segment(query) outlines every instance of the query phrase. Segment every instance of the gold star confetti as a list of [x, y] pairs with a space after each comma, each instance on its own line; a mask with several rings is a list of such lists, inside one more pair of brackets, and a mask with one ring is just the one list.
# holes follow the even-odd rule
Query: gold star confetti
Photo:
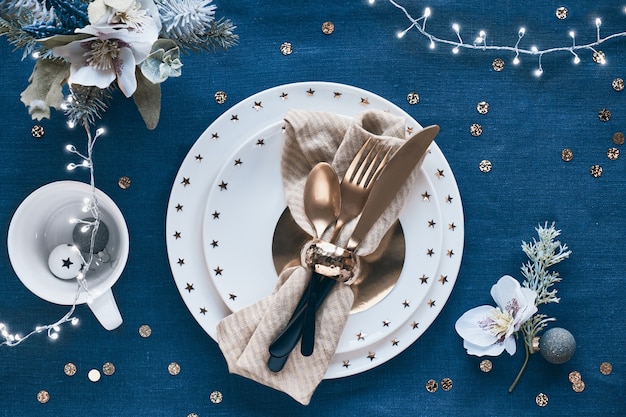
[[190, 185], [190, 178], [186, 177], [183, 177], [183, 181], [182, 179], [181, 184], [185, 187], [189, 185]]
[[612, 137], [613, 143], [617, 144], [615, 145], [620, 145], [624, 144], [625, 139], [625, 135], [621, 132], [617, 131], [619, 132], [615, 132]]
[[612, 87], [615, 91], [619, 92], [623, 90], [625, 86], [624, 80], [621, 78], [615, 78], [612, 82]]
[[614, 147], [608, 149], [607, 154], [608, 159], [613, 160], [619, 159], [618, 158], [620, 153], [619, 149], [618, 149]]
[[607, 362], [603, 362], [600, 366], [600, 372], [604, 375], [608, 375], [612, 373], [612, 368], [613, 370], [611, 363]]
[[350, 361], [348, 360], [344, 360], [342, 366], [346, 368], [349, 368], [350, 364]]
[[281, 44], [280, 48], [280, 52], [285, 56], [292, 54], [293, 50], [293, 45], [289, 42], [285, 42]]
[[215, 101], [219, 104], [223, 104], [226, 102], [227, 98], [227, 96], [226, 92], [222, 91], [217, 91], [214, 95], [214, 97]]
[[558, 7], [556, 10], [556, 16], [559, 20], [563, 20], [567, 18], [568, 16], [568, 9], [564, 7]]
[[453, 385], [453, 381], [449, 378], [443, 378], [441, 382], [441, 386], [442, 390], [446, 391], [450, 391], [452, 389]]
[[425, 275], [424, 273], [422, 277], [420, 277], [421, 284], [427, 284], [429, 277], [425, 276]]
[[545, 407], [548, 403], [548, 397], [547, 395], [543, 393], [539, 393], [536, 397], [535, 400], [537, 405], [541, 407]]
[[205, 315], [206, 315], [207, 311], [208, 310], [204, 307], [201, 307], [200, 310], [200, 314]]
[[430, 200], [430, 196], [431, 196], [426, 190], [425, 192], [421, 194], [423, 201], [428, 201]]
[[429, 379], [426, 383], [425, 387], [428, 392], [433, 393], [437, 391], [438, 387], [438, 382], [433, 379]]
[[373, 361], [376, 358], [375, 353], [376, 352], [368, 352], [367, 358], [371, 360], [369, 361]]
[[490, 172], [492, 169], [492, 163], [488, 160], [482, 160], [479, 164], [479, 168], [481, 172], [486, 173]]
[[283, 100], [287, 100], [288, 98], [288, 93], [282, 92], [280, 96], [279, 97]]
[[101, 374], [99, 370], [95, 369], [91, 369], [88, 373], [88, 379], [92, 382], [96, 383], [97, 382], [101, 379]]
[[572, 387], [573, 391], [577, 392], [578, 393], [583, 392], [585, 388], [585, 384], [584, 381], [580, 380], [573, 382]]
[[332, 22], [328, 21], [327, 21], [323, 23], [321, 28], [323, 33], [327, 35], [329, 35], [333, 33], [334, 31], [334, 25]]
[[189, 283], [187, 283], [185, 289], [190, 293], [193, 289], [194, 291], [194, 287], [193, 284]]
[[398, 346], [399, 342], [399, 340], [395, 338], [391, 340], [392, 347], [393, 346]]
[[487, 359], [481, 361], [479, 367], [482, 372], [487, 373], [491, 371], [493, 366], [491, 361]]
[[71, 362], [69, 362], [64, 365], [64, 371], [65, 375], [69, 376], [73, 376], [76, 374], [77, 370], [77, 368], [75, 364]]
[[441, 274], [439, 279], [437, 280], [443, 285], [448, 282], [447, 275], [445, 275]]
[[214, 404], [217, 404], [222, 402], [223, 400], [223, 394], [219, 391], [213, 391], [209, 396], [210, 401]]
[[31, 130], [31, 133], [33, 137], [39, 139], [43, 137], [45, 132], [43, 127], [39, 125], [34, 125]]
[[598, 116], [601, 121], [605, 122], [609, 121], [611, 117], [611, 113], [609, 109], [603, 108], [598, 112]]
[[579, 371], [573, 371], [569, 373], [568, 378], [571, 383], [574, 383], [578, 381], [583, 380]]
[[471, 125], [469, 129], [471, 135], [475, 137], [477, 137], [481, 135], [483, 130], [482, 131], [482, 126], [479, 124], [475, 123]]
[[590, 169], [590, 173], [593, 177], [597, 178], [601, 176], [603, 171], [602, 167], [599, 165], [593, 165]]
[[420, 102], [420, 98], [417, 92], [409, 92], [407, 96], [407, 100], [410, 105], [414, 105], [419, 103]]
[[572, 150], [568, 148], [564, 148], [561, 152], [561, 157], [563, 161], [568, 162], [572, 160], [573, 158], [573, 152]]
[[357, 341], [365, 340], [365, 338], [366, 334], [361, 331], [360, 332], [356, 334], [357, 338]]
[[483, 115], [488, 113], [489, 109], [489, 103], [485, 101], [482, 101], [477, 104], [476, 109], [478, 113]]
[[598, 64], [603, 64], [605, 61], [605, 55], [603, 51], [594, 51], [594, 52], [592, 56], [593, 61]]
[[110, 376], [114, 374], [116, 369], [115, 368], [114, 364], [110, 362], [107, 362], [103, 364], [102, 371], [106, 376]]
[[494, 71], [499, 72], [503, 70], [505, 65], [505, 61], [500, 58], [496, 58], [492, 63], [492, 69], [493, 67]]
[[50, 400], [50, 396], [49, 392], [45, 390], [42, 390], [37, 393], [37, 400], [41, 403], [43, 404], [46, 403]]
[[261, 101], [257, 102], [255, 100], [253, 108], [254, 109], [258, 111], [262, 109], [263, 108], [262, 103]]
[[361, 98], [360, 100], [360, 104], [364, 106], [366, 106], [370, 104], [368, 99], [366, 96], [365, 98]]
[[170, 375], [174, 376], [179, 374], [181, 370], [181, 369], [180, 365], [176, 362], [171, 362], [168, 366], [168, 371]]
[[151, 327], [148, 325], [144, 324], [139, 327], [139, 333], [142, 338], [149, 338], [152, 332]]
[[411, 324], [411, 328], [414, 329], [418, 329], [419, 323], [415, 321], [414, 320]]

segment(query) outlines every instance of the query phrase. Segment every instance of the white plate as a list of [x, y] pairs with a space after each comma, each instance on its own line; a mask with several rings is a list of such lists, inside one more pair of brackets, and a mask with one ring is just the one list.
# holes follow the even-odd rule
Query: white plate
[[[419, 125], [412, 117], [390, 102], [367, 91], [346, 85], [316, 82], [306, 82], [276, 87], [259, 93], [237, 104], [217, 119], [197, 140], [181, 165], [170, 196], [166, 225], [168, 255], [175, 282], [190, 312], [207, 333], [215, 339], [215, 325], [230, 312], [257, 300], [269, 291], [276, 276], [272, 275], [271, 240], [276, 222], [285, 205], [281, 186], [273, 186], [269, 191], [275, 203], [257, 207], [261, 214], [250, 216], [237, 201], [251, 201], [247, 195], [264, 178], [280, 179], [278, 150], [282, 141], [280, 127], [286, 111], [291, 108], [328, 111], [352, 117], [364, 109], [380, 109], [406, 117], [408, 129], [420, 129]], [[406, 268], [395, 289], [381, 302], [367, 311], [350, 316], [326, 379], [355, 374], [382, 364], [404, 350], [420, 336], [439, 314], [451, 291], [459, 269], [463, 247], [463, 214], [459, 192], [451, 170], [439, 148], [434, 143], [423, 163], [422, 174], [401, 216], [402, 227], [408, 227], [406, 260], [417, 265], [422, 258], [438, 259], [422, 272], [418, 267]], [[221, 229], [219, 248], [241, 248], [241, 239], [248, 239], [251, 234], [258, 236], [268, 255], [253, 270], [241, 270], [232, 276], [239, 287], [233, 289], [221, 284], [214, 270], [219, 266], [223, 274], [239, 266], [227, 260], [231, 257], [213, 256], [210, 219], [215, 211], [223, 221], [222, 211], [239, 225], [238, 230], [227, 234]], [[234, 197], [221, 208], [212, 208], [210, 204], [218, 198], [221, 175], [228, 175], [228, 195]], [[250, 176], [247, 164], [254, 169], [268, 169], [267, 174]], [[240, 286], [254, 281], [255, 291], [247, 291]], [[257, 284], [254, 280], [260, 270], [265, 271]], [[220, 264], [223, 259], [228, 262], [228, 270]], [[427, 256], [428, 249], [435, 249], [432, 257]], [[240, 159], [244, 162], [235, 166], [235, 159]], [[429, 219], [435, 222], [434, 228], [428, 225]], [[209, 213], [203, 226], [205, 209]], [[230, 294], [237, 295], [232, 301]], [[359, 316], [369, 317], [363, 321]], [[401, 285], [407, 288], [399, 291]]]

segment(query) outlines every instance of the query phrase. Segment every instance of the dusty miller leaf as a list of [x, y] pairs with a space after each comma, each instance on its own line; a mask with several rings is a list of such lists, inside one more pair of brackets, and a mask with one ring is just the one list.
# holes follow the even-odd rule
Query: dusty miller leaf
[[155, 84], [150, 81], [144, 76], [139, 68], [136, 68], [137, 88], [133, 96], [136, 105], [148, 129], [151, 130], [155, 129], [158, 124], [160, 116], [161, 94], [160, 84]]
[[63, 86], [69, 76], [69, 71], [70, 65], [66, 62], [61, 60], [39, 59], [36, 63], [29, 79], [30, 84], [21, 94], [21, 101], [28, 107], [32, 118], [38, 120], [45, 118], [50, 118], [50, 106], [59, 110], [64, 98], [62, 91]]

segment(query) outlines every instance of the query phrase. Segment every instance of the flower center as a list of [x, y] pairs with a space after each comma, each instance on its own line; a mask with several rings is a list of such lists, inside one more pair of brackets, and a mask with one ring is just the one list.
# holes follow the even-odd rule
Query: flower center
[[138, 30], [144, 24], [145, 24], [148, 18], [148, 15], [146, 10], [141, 9], [139, 4], [135, 2], [134, 4], [124, 11], [116, 11], [110, 18], [109, 22], [113, 24], [125, 24], [132, 30]]
[[502, 311], [499, 307], [493, 309], [490, 315], [484, 318], [479, 324], [481, 328], [498, 338], [499, 341], [503, 341], [507, 336], [508, 331], [511, 327], [514, 320], [514, 311], [508, 310]]
[[113, 40], [107, 39], [101, 40], [100, 38], [89, 43], [88, 48], [84, 55], [86, 59], [87, 64], [99, 70], [109, 70], [114, 67], [114, 61], [118, 58], [120, 46], [118, 40], [112, 39]]

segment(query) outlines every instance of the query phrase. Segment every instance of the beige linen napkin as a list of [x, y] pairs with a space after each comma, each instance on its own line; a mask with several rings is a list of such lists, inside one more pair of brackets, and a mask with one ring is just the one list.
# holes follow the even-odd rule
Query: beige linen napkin
[[[317, 314], [314, 353], [308, 357], [301, 356], [299, 342], [295, 347], [284, 367], [280, 372], [275, 373], [266, 368], [269, 357], [269, 345], [288, 322], [299, 300], [306, 288], [310, 274], [304, 267], [293, 267], [283, 271], [280, 275], [273, 294], [223, 319], [217, 326], [217, 340], [227, 362], [230, 371], [286, 393], [302, 404], [308, 404], [314, 391], [325, 375], [338, 343], [353, 302], [353, 294], [349, 286], [340, 284], [335, 285]], [[314, 236], [313, 230], [304, 212], [303, 201], [303, 191], [306, 178], [312, 167], [323, 161], [330, 162], [341, 178], [363, 143], [370, 137], [378, 138], [397, 148], [404, 142], [406, 128], [405, 119], [382, 111], [365, 111], [350, 119], [330, 113], [289, 110], [285, 117], [285, 135], [281, 165], [286, 201], [295, 220], [302, 229]], [[386, 210], [360, 245], [357, 251], [358, 255], [366, 255], [374, 251], [387, 231], [395, 222], [418, 173], [417, 167], [400, 190], [394, 201]], [[344, 226], [338, 244], [344, 245], [355, 225], [354, 220]], [[325, 233], [326, 238], [332, 231], [332, 227]]]

